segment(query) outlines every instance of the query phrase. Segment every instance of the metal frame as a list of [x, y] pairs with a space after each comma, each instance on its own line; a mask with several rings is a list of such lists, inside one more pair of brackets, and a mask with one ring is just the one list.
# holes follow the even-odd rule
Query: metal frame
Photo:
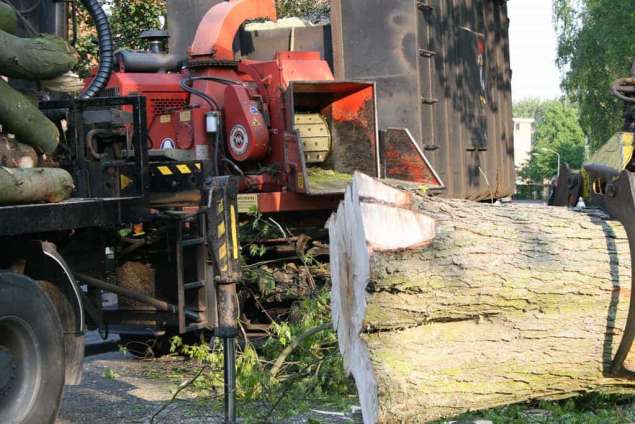
[[[624, 170], [617, 178], [608, 180], [605, 185], [594, 192], [593, 196], [594, 200], [599, 200], [611, 217], [621, 222], [626, 231], [630, 249], [632, 274], [631, 279], [631, 293], [635, 293], [635, 174]], [[635, 340], [635, 296], [631, 296], [629, 310], [622, 339], [611, 365], [610, 375], [616, 377], [635, 379], [635, 370], [628, 369], [625, 364], [626, 359], [631, 350], [631, 346]]]
[[[132, 141], [134, 148], [134, 161], [133, 170], [135, 177], [132, 183], [135, 187], [133, 197], [147, 197], [149, 185], [148, 152], [146, 144], [147, 140], [147, 127], [146, 98], [142, 96], [129, 96], [127, 97], [104, 97], [80, 100], [47, 101], [40, 104], [41, 110], [64, 109], [69, 111], [70, 121], [77, 124], [72, 127], [72, 141], [71, 146], [73, 157], [72, 170], [78, 187], [77, 192], [78, 197], [87, 198], [98, 197], [94, 195], [97, 190], [90, 181], [96, 178], [90, 162], [86, 157], [84, 143], [86, 137], [82, 113], [92, 108], [115, 108], [128, 106], [132, 108], [132, 126], [133, 130]], [[125, 167], [130, 167], [130, 162], [125, 160], [99, 162], [99, 169]]]

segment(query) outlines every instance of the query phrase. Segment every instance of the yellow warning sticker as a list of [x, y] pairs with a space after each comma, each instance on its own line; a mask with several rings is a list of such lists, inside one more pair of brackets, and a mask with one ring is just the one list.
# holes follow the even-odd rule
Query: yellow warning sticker
[[133, 180], [123, 174], [121, 174], [120, 177], [120, 189], [123, 190], [124, 190], [132, 184]]
[[258, 209], [258, 194], [239, 194], [238, 197], [238, 213], [249, 213], [253, 211]]
[[233, 249], [233, 259], [239, 259], [238, 232], [236, 214], [235, 210], [234, 205], [230, 205], [231, 225], [231, 230]]
[[191, 174], [192, 172], [188, 165], [182, 164], [180, 164], [176, 166], [180, 173], [181, 172], [183, 174]]
[[161, 115], [160, 118], [160, 123], [164, 124], [169, 123], [171, 123], [172, 118], [171, 115]]
[[173, 173], [171, 169], [167, 166], [159, 166], [157, 168], [160, 173], [165, 176], [173, 175]]

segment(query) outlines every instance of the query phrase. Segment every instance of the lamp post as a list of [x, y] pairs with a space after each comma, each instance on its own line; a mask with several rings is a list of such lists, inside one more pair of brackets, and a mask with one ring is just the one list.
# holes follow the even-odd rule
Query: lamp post
[[558, 178], [560, 176], [561, 160], [561, 155], [555, 150], [548, 148], [544, 147], [539, 149], [537, 149], [545, 153], [554, 153], [557, 157], [558, 162], [557, 169], [557, 174]]

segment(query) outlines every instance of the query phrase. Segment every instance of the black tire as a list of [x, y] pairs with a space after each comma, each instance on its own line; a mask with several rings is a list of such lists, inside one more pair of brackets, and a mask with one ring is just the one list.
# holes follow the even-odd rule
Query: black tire
[[48, 297], [33, 280], [24, 276], [7, 272], [0, 272], [0, 423], [31, 424], [42, 424], [53, 423], [57, 415], [63, 391], [65, 376], [65, 363], [62, 327], [56, 309]]

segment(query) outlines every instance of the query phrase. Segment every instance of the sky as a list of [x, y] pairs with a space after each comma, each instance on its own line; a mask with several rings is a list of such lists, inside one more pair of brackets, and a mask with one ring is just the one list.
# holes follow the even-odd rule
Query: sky
[[530, 97], [536, 97], [545, 99], [558, 98], [562, 93], [560, 87], [560, 72], [555, 63], [557, 48], [557, 39], [552, 20], [552, 0], [511, 0], [507, 3], [510, 20], [510, 36], [511, 64], [513, 73], [512, 86], [512, 93], [514, 102]]

